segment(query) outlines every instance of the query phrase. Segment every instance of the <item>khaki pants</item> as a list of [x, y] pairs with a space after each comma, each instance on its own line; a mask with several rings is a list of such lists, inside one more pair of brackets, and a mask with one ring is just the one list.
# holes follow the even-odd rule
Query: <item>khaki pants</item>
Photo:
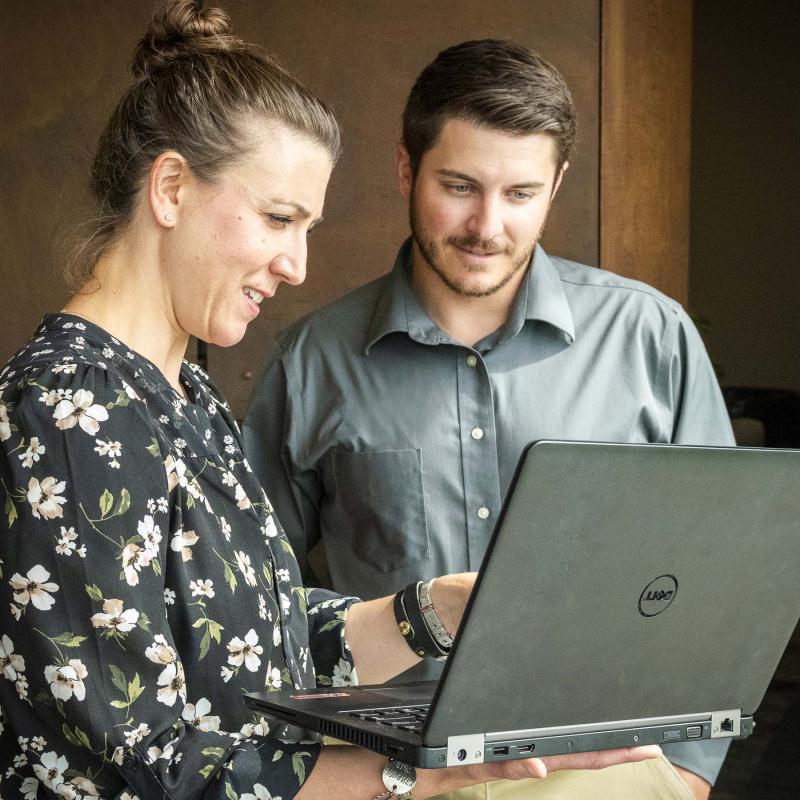
[[507, 781], [497, 781], [437, 796], [431, 800], [655, 800], [693, 800], [693, 794], [664, 756], [640, 762], [624, 764], [595, 771], [562, 771], [553, 773], [543, 780]]

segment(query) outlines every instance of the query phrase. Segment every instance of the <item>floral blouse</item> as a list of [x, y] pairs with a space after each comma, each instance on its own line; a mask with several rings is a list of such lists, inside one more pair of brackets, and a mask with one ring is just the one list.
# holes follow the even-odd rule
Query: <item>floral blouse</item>
[[287, 800], [296, 794], [320, 754], [319, 744], [270, 738], [269, 720], [253, 717], [243, 704], [243, 692], [355, 681], [352, 659], [343, 636], [346, 611], [355, 599], [303, 588], [293, 552], [242, 452], [239, 431], [225, 404], [199, 368], [185, 362], [180, 379], [188, 400], [181, 397], [153, 364], [101, 329], [72, 315], [47, 315], [35, 337], [0, 372], [0, 787], [0, 797], [131, 798], [191, 797]]

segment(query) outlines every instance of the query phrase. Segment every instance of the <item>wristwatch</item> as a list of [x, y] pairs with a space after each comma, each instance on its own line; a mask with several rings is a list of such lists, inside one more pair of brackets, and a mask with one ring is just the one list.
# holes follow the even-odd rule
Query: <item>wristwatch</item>
[[453, 638], [446, 629], [433, 605], [432, 598], [432, 580], [421, 582], [418, 586], [418, 597], [420, 609], [423, 619], [430, 633], [440, 648], [447, 653], [453, 645]]
[[390, 800], [395, 797], [399, 800], [414, 800], [411, 793], [416, 783], [416, 771], [414, 767], [390, 758], [383, 770], [382, 779], [387, 791], [373, 800]]

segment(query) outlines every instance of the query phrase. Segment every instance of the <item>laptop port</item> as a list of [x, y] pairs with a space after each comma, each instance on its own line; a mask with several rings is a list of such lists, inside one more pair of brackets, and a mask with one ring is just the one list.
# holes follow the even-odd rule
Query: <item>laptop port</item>
[[688, 726], [686, 729], [686, 735], [688, 739], [694, 739], [701, 738], [702, 734], [702, 728], [699, 724], [694, 726]]
[[529, 744], [519, 745], [517, 749], [519, 754], [532, 753], [535, 748], [535, 744], [531, 743]]
[[509, 756], [509, 746], [501, 746], [493, 748], [493, 752], [495, 756]]
[[734, 732], [734, 721], [730, 718], [726, 718], [721, 721], [720, 726], [720, 730], [728, 732]]

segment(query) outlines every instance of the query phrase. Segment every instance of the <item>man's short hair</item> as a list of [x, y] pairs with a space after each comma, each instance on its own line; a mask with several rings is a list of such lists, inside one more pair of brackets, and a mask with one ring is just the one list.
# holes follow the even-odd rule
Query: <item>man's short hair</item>
[[423, 155], [435, 145], [444, 124], [448, 119], [457, 118], [512, 134], [523, 135], [546, 132], [554, 139], [557, 174], [568, 159], [575, 140], [576, 116], [572, 98], [565, 81], [556, 68], [532, 51], [512, 41], [485, 39], [465, 42], [444, 50], [419, 75], [410, 93], [403, 115], [403, 143], [409, 155], [413, 175], [416, 176]]

